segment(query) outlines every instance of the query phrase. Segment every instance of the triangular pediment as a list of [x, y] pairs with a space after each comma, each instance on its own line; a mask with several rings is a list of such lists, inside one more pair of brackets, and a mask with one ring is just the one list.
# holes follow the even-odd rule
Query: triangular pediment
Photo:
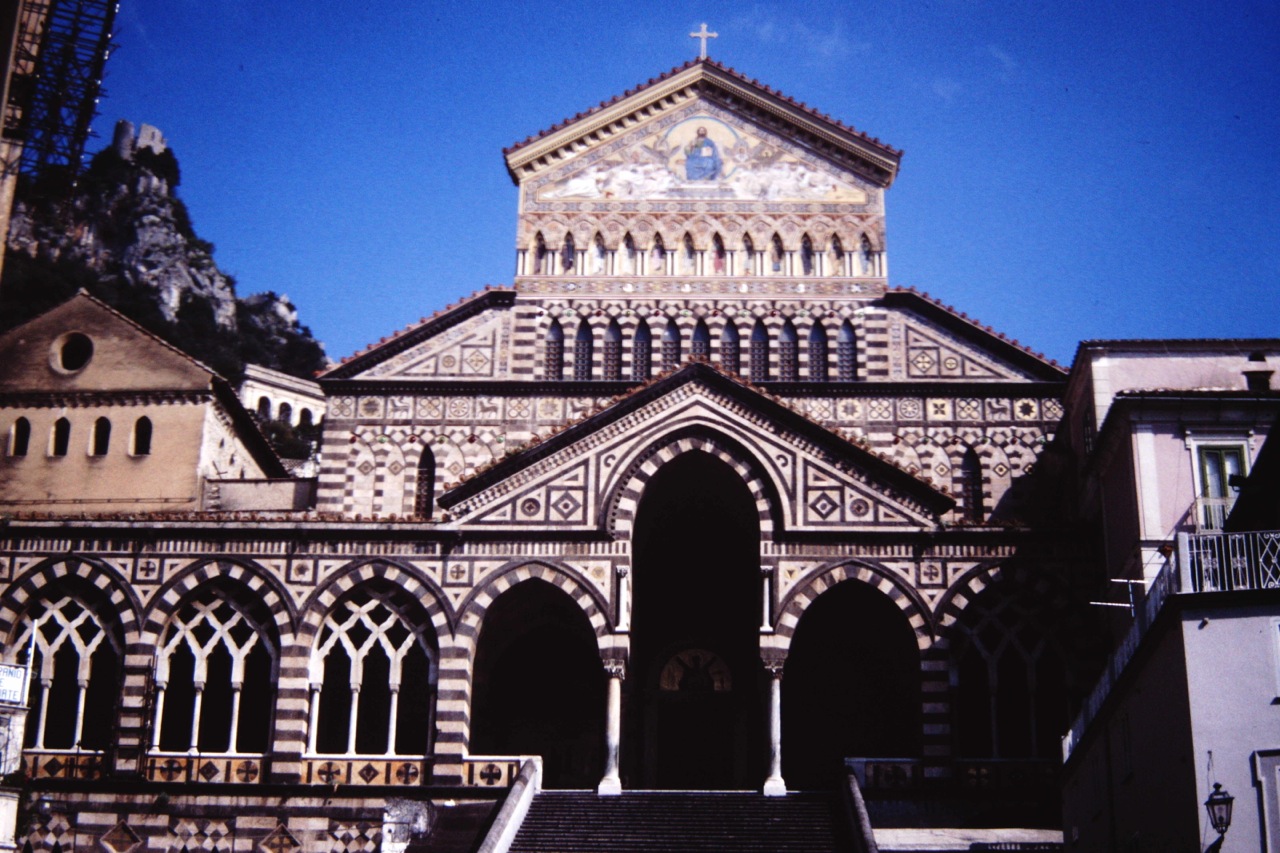
[[[758, 193], [791, 192], [809, 200], [816, 192], [842, 200], [859, 192], [857, 184], [834, 176], [858, 174], [870, 187], [888, 187], [896, 174], [901, 152], [711, 60], [697, 60], [506, 149], [508, 169], [517, 184], [539, 179], [535, 192], [547, 198], [627, 197], [635, 193], [667, 193], [644, 198], [762, 198]], [[796, 156], [801, 150], [826, 160], [835, 173]], [[612, 181], [599, 168], [601, 158], [614, 158]], [[625, 174], [616, 170], [621, 164], [629, 167]], [[795, 141], [779, 149], [780, 140]], [[696, 195], [671, 195], [686, 190]]]
[[832, 433], [771, 398], [705, 364], [692, 364], [622, 399], [573, 426], [521, 450], [442, 496], [439, 502], [461, 526], [477, 528], [607, 530], [618, 505], [654, 451], [681, 439], [698, 446], [716, 447], [757, 476], [775, 524], [791, 531], [817, 531], [936, 527], [939, 516], [954, 504], [950, 497], [887, 460]]

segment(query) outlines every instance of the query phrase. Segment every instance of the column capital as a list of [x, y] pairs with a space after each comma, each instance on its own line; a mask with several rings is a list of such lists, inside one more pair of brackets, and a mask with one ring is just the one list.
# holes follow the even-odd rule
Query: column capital
[[624, 661], [616, 660], [609, 660], [604, 662], [603, 666], [607, 676], [612, 679], [624, 680], [626, 676], [626, 665]]
[[765, 669], [772, 678], [779, 680], [782, 678], [785, 665], [785, 660], [766, 660], [763, 663]]
[[629, 574], [630, 570], [628, 566], [624, 565], [617, 565], [615, 568], [615, 572], [619, 578], [626, 578]]

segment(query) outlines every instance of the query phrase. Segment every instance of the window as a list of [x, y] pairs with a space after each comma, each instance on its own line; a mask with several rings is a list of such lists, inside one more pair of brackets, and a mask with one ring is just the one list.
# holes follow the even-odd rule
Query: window
[[807, 234], [802, 237], [800, 254], [801, 266], [803, 275], [808, 276], [815, 275], [815, 254], [810, 237]]
[[959, 488], [963, 503], [962, 509], [965, 520], [974, 523], [980, 523], [984, 520], [985, 514], [981, 461], [974, 449], [970, 448], [966, 451], [958, 470]]
[[300, 410], [299, 419], [299, 426], [304, 427], [309, 427], [313, 426], [313, 412], [308, 408], [304, 408]]
[[559, 321], [553, 319], [548, 329], [545, 341], [545, 380], [558, 381], [563, 380], [564, 358], [564, 333]]
[[799, 362], [798, 343], [798, 335], [791, 320], [787, 319], [782, 327], [779, 338], [779, 378], [783, 381], [796, 381], [798, 377]]
[[1245, 474], [1245, 446], [1237, 444], [1229, 445], [1197, 445], [1197, 456], [1199, 481], [1198, 520], [1201, 530], [1221, 530], [1234, 503], [1238, 490], [1238, 480], [1234, 485], [1232, 480]]
[[270, 420], [272, 407], [270, 399], [262, 395], [259, 399], [257, 405], [257, 412], [260, 417], [266, 420]]
[[736, 375], [741, 373], [740, 344], [740, 337], [735, 324], [732, 320], [727, 320], [721, 335], [720, 354], [720, 361], [722, 369], [727, 372]]
[[679, 329], [673, 317], [668, 322], [662, 338], [662, 368], [663, 372], [673, 370], [678, 367], [681, 361], [681, 345]]
[[754, 243], [749, 235], [744, 235], [743, 241], [744, 263], [743, 269], [746, 275], [756, 275], [756, 260]]
[[651, 252], [649, 273], [659, 275], [666, 273], [666, 250], [661, 235], [656, 235]]
[[727, 273], [727, 255], [724, 243], [719, 234], [713, 236], [712, 250], [713, 248], [713, 272], [717, 275], [723, 275]]
[[606, 330], [604, 339], [603, 360], [603, 378], [608, 381], [616, 381], [621, 379], [622, 361], [622, 330], [616, 319], [612, 319]]
[[14, 423], [11, 429], [9, 451], [10, 456], [17, 457], [27, 456], [31, 432], [30, 422], [24, 417], [19, 417]]
[[576, 251], [574, 241], [572, 234], [566, 234], [562, 248], [561, 255], [561, 267], [564, 273], [568, 274], [574, 271], [576, 259]]
[[858, 380], [856, 361], [856, 337], [851, 323], [846, 319], [842, 324], [838, 334], [837, 349], [837, 380], [843, 382], [850, 382]]
[[153, 431], [151, 419], [143, 415], [135, 423], [133, 437], [133, 456], [145, 456], [151, 454]]
[[54, 365], [63, 373], [74, 373], [84, 368], [92, 358], [94, 351], [93, 343], [85, 334], [74, 332], [61, 337], [55, 344], [55, 356]]
[[784, 272], [783, 267], [785, 252], [780, 237], [774, 233], [772, 240], [770, 256], [771, 266], [771, 270], [774, 275], [780, 275]]
[[111, 431], [111, 422], [105, 417], [100, 417], [95, 420], [91, 449], [91, 456], [104, 456], [108, 453]]
[[705, 321], [700, 318], [695, 325], [691, 341], [691, 356], [693, 360], [704, 361], [710, 361], [710, 333]]
[[31, 711], [26, 723], [25, 746], [32, 749], [104, 749], [110, 741], [116, 700], [120, 693], [121, 647], [117, 636], [108, 628], [114, 623], [94, 611], [79, 597], [64, 594], [34, 605], [26, 615], [8, 647], [15, 663], [24, 658], [30, 648], [34, 652], [28, 705]]
[[844, 275], [845, 259], [842, 243], [838, 236], [833, 236], [831, 241], [829, 253], [829, 275], [837, 276]]
[[274, 624], [266, 604], [250, 598], [246, 590], [228, 585], [205, 586], [177, 608], [164, 632], [158, 653], [156, 673], [156, 726], [153, 745], [164, 751], [179, 752], [196, 749], [203, 753], [261, 754], [268, 750], [277, 671], [277, 647], [273, 636]]
[[50, 455], [57, 457], [63, 457], [67, 455], [70, 441], [71, 425], [68, 419], [64, 417], [58, 419], [55, 423], [52, 431], [50, 449]]
[[757, 319], [752, 331], [750, 343], [750, 379], [754, 382], [769, 381], [769, 341], [767, 329], [762, 319]]
[[550, 273], [547, 268], [549, 255], [545, 240], [541, 232], [538, 232], [535, 238], [533, 250], [533, 260], [531, 273], [535, 275], [540, 275]]
[[630, 233], [627, 233], [624, 238], [622, 246], [622, 255], [621, 274], [626, 275], [634, 275], [638, 273], [638, 254], [635, 242]]
[[282, 423], [287, 425], [292, 423], [292, 406], [288, 403], [282, 402], [279, 407], [278, 412], [278, 420]]
[[652, 334], [648, 325], [644, 320], [640, 320], [636, 329], [633, 340], [632, 369], [632, 381], [644, 381], [649, 379], [651, 374], [652, 348]]
[[356, 589], [326, 616], [310, 661], [312, 702], [309, 750], [312, 754], [375, 755], [422, 755], [430, 753], [433, 724], [436, 649], [422, 607], [394, 587], [372, 584]]
[[574, 363], [573, 367], [574, 379], [580, 381], [592, 380], [593, 339], [592, 330], [588, 321], [584, 317], [579, 324], [574, 343]]
[[809, 363], [809, 380], [815, 382], [828, 382], [828, 339], [826, 331], [821, 321], [815, 320], [811, 328], [808, 347]]
[[686, 233], [682, 242], [681, 265], [681, 271], [683, 274], [690, 275], [696, 274], [696, 267], [697, 253], [691, 236]]
[[429, 448], [424, 447], [417, 469], [417, 477], [415, 495], [415, 513], [420, 519], [430, 520], [433, 514], [434, 498], [435, 466], [434, 456]]

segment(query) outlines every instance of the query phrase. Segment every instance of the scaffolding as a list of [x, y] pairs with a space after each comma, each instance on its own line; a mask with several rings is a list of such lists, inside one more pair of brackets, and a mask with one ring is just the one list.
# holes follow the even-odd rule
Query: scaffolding
[[0, 4], [4, 17], [1, 33], [9, 53], [5, 83], [3, 136], [5, 141], [4, 174], [7, 178], [19, 173], [33, 177], [45, 174], [51, 169], [61, 169], [72, 181], [78, 175], [101, 93], [103, 72], [111, 47], [112, 29], [118, 6], [117, 0], [5, 0]]

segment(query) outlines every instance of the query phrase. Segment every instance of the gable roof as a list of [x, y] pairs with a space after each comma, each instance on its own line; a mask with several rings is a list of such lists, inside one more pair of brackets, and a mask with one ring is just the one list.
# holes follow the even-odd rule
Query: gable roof
[[914, 288], [894, 288], [887, 291], [880, 301], [888, 307], [903, 307], [939, 324], [959, 336], [1004, 359], [1041, 381], [1060, 382], [1066, 380], [1067, 370], [1054, 360], [1012, 339], [990, 327]]
[[766, 125], [785, 124], [791, 137], [804, 140], [808, 145], [833, 160], [837, 160], [882, 187], [888, 187], [895, 178], [903, 152], [732, 69], [710, 59], [695, 59], [504, 149], [508, 171], [514, 183], [561, 158], [585, 140], [603, 139], [632, 126], [638, 113], [645, 116], [692, 93], [708, 97]]
[[954, 499], [930, 483], [905, 470], [888, 458], [851, 442], [741, 379], [722, 372], [707, 362], [691, 362], [620, 397], [608, 406], [575, 423], [569, 424], [547, 438], [537, 441], [485, 468], [441, 496], [438, 502], [443, 508], [450, 509], [565, 449], [586, 437], [604, 429], [688, 384], [697, 384], [715, 391], [786, 430], [801, 435], [826, 457], [851, 464], [916, 504], [924, 511], [939, 515], [955, 507]]
[[483, 291], [477, 292], [426, 317], [346, 358], [318, 375], [317, 380], [349, 379], [455, 325], [493, 307], [507, 307], [514, 304], [516, 294], [513, 289], [486, 285]]

